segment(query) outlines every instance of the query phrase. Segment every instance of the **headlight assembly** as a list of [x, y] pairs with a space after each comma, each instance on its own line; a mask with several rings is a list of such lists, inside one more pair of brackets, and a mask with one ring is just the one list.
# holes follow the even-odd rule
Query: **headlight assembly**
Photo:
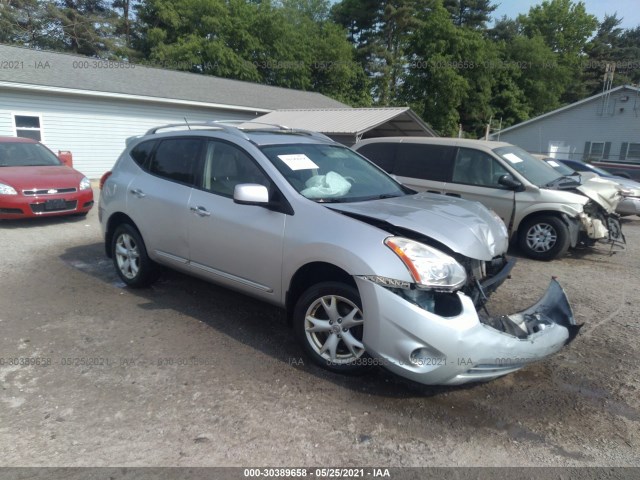
[[419, 289], [431, 289], [439, 291], [451, 292], [460, 289], [466, 282], [467, 278], [465, 270], [456, 260], [440, 251], [429, 246], [403, 237], [388, 237], [384, 242], [400, 259], [406, 266]]
[[17, 191], [12, 187], [11, 186], [6, 184], [0, 183], [0, 195], [17, 195]]
[[91, 184], [89, 179], [86, 177], [84, 177], [80, 182], [79, 186], [79, 190], [87, 190], [91, 188]]

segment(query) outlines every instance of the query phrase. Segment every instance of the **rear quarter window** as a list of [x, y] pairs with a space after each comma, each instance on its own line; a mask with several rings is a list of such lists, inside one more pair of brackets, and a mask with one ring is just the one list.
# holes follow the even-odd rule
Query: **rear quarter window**
[[157, 142], [156, 140], [153, 140], [140, 143], [131, 150], [130, 155], [136, 164], [145, 170], [148, 170], [148, 161], [150, 157]]
[[395, 170], [394, 173], [399, 176], [426, 180], [439, 181], [449, 181], [452, 173], [455, 148], [454, 146], [419, 144], [401, 143], [398, 148]]

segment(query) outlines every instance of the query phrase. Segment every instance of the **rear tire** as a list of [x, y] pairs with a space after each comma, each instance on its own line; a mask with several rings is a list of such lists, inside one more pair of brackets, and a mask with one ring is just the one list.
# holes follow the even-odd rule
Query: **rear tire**
[[550, 215], [540, 215], [523, 222], [518, 229], [518, 242], [520, 247], [524, 254], [530, 258], [537, 260], [551, 260], [562, 256], [566, 253], [570, 246], [570, 236], [568, 226], [560, 219]]
[[141, 288], [149, 286], [158, 278], [159, 273], [159, 268], [148, 256], [144, 242], [138, 231], [132, 225], [126, 224], [121, 224], [116, 229], [112, 238], [111, 252], [114, 265], [120, 279], [128, 286], [134, 288]]
[[303, 293], [297, 302], [293, 313], [294, 331], [303, 348], [313, 362], [330, 371], [346, 374], [359, 374], [368, 371], [370, 357], [366, 353], [362, 343], [364, 324], [360, 295], [355, 287], [339, 282], [324, 282], [313, 286]]

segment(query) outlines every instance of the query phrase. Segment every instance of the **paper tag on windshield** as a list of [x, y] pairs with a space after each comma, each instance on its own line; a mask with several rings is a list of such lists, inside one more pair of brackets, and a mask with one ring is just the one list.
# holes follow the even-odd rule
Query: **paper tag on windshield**
[[523, 162], [523, 160], [516, 155], [511, 153], [507, 153], [502, 156], [510, 162], [514, 164]]
[[559, 167], [559, 164], [556, 162], [552, 160], [547, 161], [548, 164], [553, 167]]
[[299, 170], [318, 169], [319, 167], [308, 157], [304, 154], [292, 154], [290, 155], [279, 155], [278, 158], [282, 160], [290, 169], [295, 171]]

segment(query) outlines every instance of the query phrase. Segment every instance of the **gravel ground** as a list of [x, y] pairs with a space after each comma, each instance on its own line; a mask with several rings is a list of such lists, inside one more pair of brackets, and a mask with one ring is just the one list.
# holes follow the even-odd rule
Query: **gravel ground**
[[[1, 222], [0, 359], [0, 466], [490, 466], [640, 466], [640, 302], [640, 219], [632, 217], [623, 221], [629, 249], [609, 257], [606, 249], [575, 252], [562, 260], [546, 263], [520, 259], [511, 279], [492, 298], [492, 309], [514, 311], [534, 303], [547, 287], [550, 276], [557, 276], [569, 295], [577, 320], [586, 324], [575, 341], [551, 359], [489, 383], [455, 388], [427, 387], [407, 383], [380, 369], [361, 377], [342, 377], [318, 369], [303, 358], [281, 311], [238, 294], [168, 271], [152, 289], [135, 291], [123, 287], [104, 253], [95, 209], [85, 218]], [[36, 358], [45, 365], [10, 365], [9, 358]]]

